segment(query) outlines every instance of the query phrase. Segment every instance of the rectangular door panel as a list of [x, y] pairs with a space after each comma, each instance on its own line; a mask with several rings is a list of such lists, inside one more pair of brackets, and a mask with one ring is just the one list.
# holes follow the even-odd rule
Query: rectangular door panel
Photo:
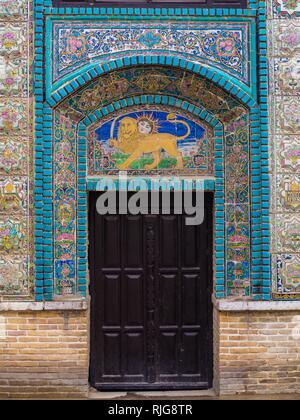
[[129, 216], [125, 215], [124, 228], [125, 226], [125, 236], [124, 240], [126, 241], [125, 256], [125, 267], [132, 268], [143, 267], [143, 225], [141, 217], [139, 215], [135, 216]]
[[177, 305], [178, 287], [177, 274], [161, 274], [159, 278], [160, 285], [159, 289], [160, 303], [160, 325], [163, 326], [177, 325], [178, 322], [177, 317]]
[[102, 274], [103, 287], [103, 291], [104, 297], [103, 301], [104, 309], [104, 326], [119, 326], [121, 323], [121, 279], [119, 274]]
[[126, 287], [125, 292], [126, 298], [126, 311], [125, 326], [144, 326], [144, 278], [143, 273], [140, 274], [126, 274], [124, 280]]
[[182, 318], [183, 325], [199, 325], [200, 321], [199, 304], [199, 284], [200, 278], [198, 274], [182, 274], [183, 283], [182, 304], [182, 310], [183, 320]]
[[145, 359], [144, 334], [139, 332], [135, 333], [131, 332], [132, 333], [126, 333], [125, 337], [125, 341], [126, 345], [125, 344], [124, 352], [126, 363], [125, 371], [126, 373], [126, 378], [130, 377], [135, 376], [136, 380], [140, 380], [145, 378], [145, 365], [146, 361]]
[[200, 368], [200, 362], [199, 358], [200, 358], [199, 344], [200, 340], [199, 336], [199, 332], [183, 332], [182, 351], [182, 375], [194, 375], [199, 376]]
[[113, 216], [107, 215], [103, 217], [102, 231], [103, 229], [103, 247], [102, 266], [106, 268], [115, 268], [120, 267], [121, 263], [121, 259], [120, 224], [120, 218], [117, 216]]
[[121, 378], [121, 333], [113, 333], [103, 333], [103, 368], [104, 366], [103, 377], [107, 376], [117, 378], [115, 377]]
[[179, 244], [178, 235], [178, 229], [177, 225], [178, 221], [177, 216], [173, 215], [161, 215], [160, 218], [160, 257], [161, 255], [160, 266], [161, 268], [176, 267], [178, 262], [178, 242]]
[[183, 253], [182, 262], [182, 267], [199, 267], [198, 246], [198, 232], [197, 226], [190, 226], [186, 225], [183, 219], [182, 234], [182, 255]]
[[158, 354], [159, 352], [159, 374], [160, 378], [163, 376], [178, 376], [178, 369], [177, 346], [177, 340], [178, 332], [160, 332]]

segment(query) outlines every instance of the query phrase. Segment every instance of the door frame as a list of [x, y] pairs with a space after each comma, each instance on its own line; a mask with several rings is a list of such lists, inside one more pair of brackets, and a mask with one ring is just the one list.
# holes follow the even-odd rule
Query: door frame
[[[215, 283], [215, 272], [214, 268], [215, 262], [215, 252], [214, 248], [215, 238], [215, 192], [211, 190], [204, 190], [205, 195], [210, 197], [210, 210], [207, 215], [209, 218], [208, 224], [211, 229], [211, 233], [209, 243], [209, 247], [211, 251], [211, 257], [207, 266], [209, 272], [207, 276], [208, 285], [207, 292], [207, 308], [208, 312], [207, 316], [207, 320], [209, 327], [207, 330], [207, 342], [210, 348], [207, 354], [207, 361], [209, 365], [208, 372], [208, 381], [202, 385], [198, 383], [192, 384], [180, 384], [175, 388], [167, 384], [149, 384], [145, 387], [131, 383], [124, 383], [124, 386], [117, 387], [117, 384], [105, 384], [105, 386], [100, 386], [96, 388], [99, 392], [112, 391], [142, 391], [144, 392], [151, 391], [194, 390], [205, 390], [213, 388], [214, 374], [214, 355], [215, 351], [214, 334], [213, 300], [212, 301]], [[91, 241], [91, 238], [94, 233], [95, 223], [95, 218], [91, 217], [93, 213], [91, 210], [91, 195], [96, 195], [105, 191], [95, 190], [88, 190], [88, 230], [89, 244], [88, 248], [89, 282], [90, 308], [89, 330], [90, 334], [89, 367], [89, 384], [92, 384], [92, 371], [91, 369], [93, 356], [92, 351], [95, 338], [92, 331], [92, 319], [95, 306], [95, 294], [92, 290], [93, 286], [93, 279], [95, 279], [95, 264], [92, 263], [95, 257], [95, 241]], [[93, 205], [96, 205], [96, 200], [94, 200]]]

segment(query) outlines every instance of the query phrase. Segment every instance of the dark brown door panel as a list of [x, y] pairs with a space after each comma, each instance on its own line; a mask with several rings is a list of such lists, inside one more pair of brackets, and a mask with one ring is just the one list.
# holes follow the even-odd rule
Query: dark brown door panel
[[91, 345], [90, 378], [91, 385], [102, 390], [193, 389], [209, 388], [212, 384], [212, 308], [211, 300], [212, 286], [212, 218], [213, 196], [206, 193], [205, 208], [205, 222], [199, 226], [185, 226], [185, 216], [173, 214], [172, 209], [169, 215], [110, 215], [102, 216], [96, 213], [96, 201], [100, 193], [90, 193], [90, 248], [91, 296]]

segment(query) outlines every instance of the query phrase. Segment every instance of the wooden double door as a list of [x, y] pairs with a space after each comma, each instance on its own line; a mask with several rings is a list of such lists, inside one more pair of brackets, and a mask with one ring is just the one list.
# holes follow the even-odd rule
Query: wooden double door
[[213, 196], [207, 193], [205, 197], [205, 221], [199, 226], [186, 226], [184, 215], [169, 214], [147, 215], [99, 215], [96, 210], [96, 201], [101, 193], [90, 193], [90, 218], [91, 333], [90, 384], [98, 389], [105, 390], [189, 389], [206, 389], [212, 386], [212, 306], [211, 302], [212, 286], [212, 218]]

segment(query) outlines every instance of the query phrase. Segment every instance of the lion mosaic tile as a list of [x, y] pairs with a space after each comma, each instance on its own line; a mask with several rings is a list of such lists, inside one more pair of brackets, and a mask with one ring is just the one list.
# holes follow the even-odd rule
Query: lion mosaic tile
[[[214, 131], [209, 127], [204, 126], [197, 121], [192, 119], [189, 114], [186, 118], [182, 113], [178, 114], [172, 109], [161, 109], [150, 108], [121, 115], [107, 121], [103, 118], [100, 125], [89, 134], [88, 157], [89, 166], [88, 171], [88, 176], [107, 175], [117, 175], [119, 170], [126, 170], [129, 175], [143, 175], [147, 170], [147, 175], [178, 175], [181, 171], [182, 175], [200, 175], [213, 176], [214, 172]], [[164, 145], [164, 152], [158, 155], [154, 154], [145, 158], [143, 150], [138, 153], [137, 144], [144, 140], [150, 141], [152, 139], [154, 147], [157, 140]], [[134, 151], [134, 158], [130, 157]], [[177, 145], [173, 144], [176, 139]]]

